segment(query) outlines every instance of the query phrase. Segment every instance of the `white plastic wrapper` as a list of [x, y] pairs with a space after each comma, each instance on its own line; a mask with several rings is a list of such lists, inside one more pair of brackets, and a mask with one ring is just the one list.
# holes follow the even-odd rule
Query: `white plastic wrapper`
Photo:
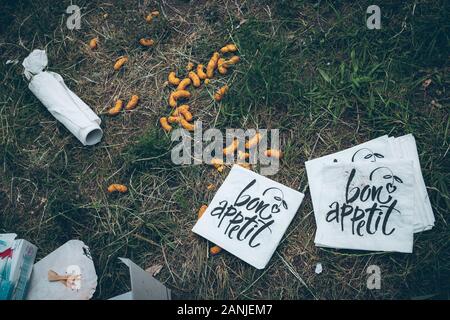
[[93, 145], [101, 141], [103, 133], [100, 127], [101, 121], [99, 117], [93, 112], [89, 106], [85, 103], [65, 85], [64, 81], [60, 75], [56, 73], [47, 71], [42, 71], [47, 67], [48, 61], [47, 56], [45, 51], [36, 49], [23, 61], [24, 74], [29, 81], [29, 88], [54, 117], [59, 121], [84, 145]]
[[[95, 269], [88, 247], [81, 240], [70, 240], [35, 264], [34, 265], [30, 281], [26, 300], [89, 300], [95, 292], [98, 278]], [[72, 275], [76, 280], [64, 283], [60, 281], [50, 282], [48, 278], [49, 271], [56, 272], [59, 276]]]

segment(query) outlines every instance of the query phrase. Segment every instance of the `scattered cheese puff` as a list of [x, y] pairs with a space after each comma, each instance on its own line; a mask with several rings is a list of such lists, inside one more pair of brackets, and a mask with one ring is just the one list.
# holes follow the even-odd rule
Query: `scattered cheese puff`
[[246, 160], [250, 158], [250, 154], [246, 152], [243, 152], [239, 150], [238, 153], [238, 159], [241, 160]]
[[222, 160], [217, 158], [213, 158], [212, 160], [211, 158], [211, 165], [212, 165], [220, 172], [222, 172], [224, 169], [224, 165]]
[[249, 139], [249, 141], [245, 143], [245, 148], [249, 149], [257, 145], [261, 139], [261, 135], [260, 133], [256, 133], [253, 137]]
[[162, 117], [161, 119], [160, 117], [160, 123], [162, 127], [166, 132], [170, 132], [172, 130], [172, 126], [170, 126], [166, 117]]
[[185, 108], [180, 108], [178, 112], [183, 116], [186, 121], [192, 121], [193, 117], [191, 113]]
[[190, 123], [185, 119], [181, 117], [179, 117], [179, 122], [183, 128], [189, 131], [194, 131], [195, 129], [195, 125], [194, 125]]
[[189, 105], [184, 104], [178, 107], [174, 110], [173, 115], [174, 116], [178, 117], [180, 114], [180, 110], [182, 109], [189, 110], [190, 106], [189, 108]]
[[207, 76], [208, 78], [212, 78], [214, 74], [214, 71], [217, 66], [217, 65], [219, 58], [219, 54], [218, 52], [214, 52], [214, 53], [209, 62], [208, 61], [207, 70]]
[[223, 165], [223, 160], [217, 158], [213, 158], [212, 160], [211, 158], [211, 164], [215, 166], [216, 167], [220, 165]]
[[211, 190], [210, 191], [215, 189], [217, 187], [213, 184], [209, 184], [207, 187], [207, 190]]
[[203, 64], [199, 64], [198, 66], [197, 64], [197, 74], [198, 76], [201, 80], [205, 80], [207, 78], [207, 74], [204, 72], [204, 68]]
[[217, 68], [220, 74], [225, 75], [227, 72], [228, 71], [226, 67], [225, 60], [226, 59], [220, 58], [218, 61], [218, 66]]
[[154, 40], [147, 38], [141, 38], [139, 41], [139, 42], [142, 46], [149, 47], [154, 45]]
[[181, 98], [183, 98], [187, 99], [191, 97], [191, 95], [189, 91], [183, 90], [178, 90], [173, 92], [172, 92], [169, 98], [169, 105], [172, 107], [176, 107], [177, 105], [177, 100]]
[[189, 62], [186, 68], [187, 71], [192, 71], [194, 66], [194, 63], [190, 62]]
[[170, 72], [168, 78], [168, 82], [173, 85], [177, 85], [177, 86], [179, 85], [181, 81], [180, 79], [176, 77], [176, 73], [174, 72]]
[[90, 49], [95, 50], [93, 49], [97, 49], [98, 43], [98, 39], [96, 38], [94, 38], [90, 40], [89, 45]]
[[230, 145], [223, 149], [223, 153], [224, 155], [233, 154], [235, 152], [239, 145], [239, 141], [238, 139], [234, 139], [232, 143]]
[[265, 151], [265, 154], [267, 157], [271, 157], [279, 159], [283, 156], [283, 154], [280, 150], [274, 149], [269, 149]]
[[199, 208], [198, 213], [198, 219], [200, 219], [203, 215], [207, 208], [207, 205], [203, 205]]
[[121, 58], [117, 59], [114, 65], [114, 70], [117, 71], [121, 69], [124, 64], [128, 61], [128, 57], [124, 56], [125, 57], [119, 57]]
[[139, 100], [139, 96], [137, 95], [133, 95], [130, 100], [127, 104], [125, 108], [126, 110], [130, 110], [134, 109], [137, 105]]
[[225, 46], [220, 49], [220, 52], [223, 53], [233, 52], [237, 51], [237, 47], [233, 44], [229, 44]]
[[200, 78], [198, 76], [195, 72], [191, 71], [190, 71], [188, 75], [189, 79], [191, 79], [192, 83], [194, 87], [199, 87], [201, 84]]
[[220, 88], [219, 89], [214, 95], [215, 100], [218, 101], [222, 100], [223, 97], [228, 90], [230, 88], [226, 85]]
[[218, 246], [214, 246], [210, 248], [210, 253], [211, 255], [215, 255], [219, 254], [222, 250], [222, 248]]
[[224, 60], [222, 64], [223, 67], [228, 68], [232, 66], [233, 65], [234, 65], [240, 61], [240, 57], [238, 56], [234, 56], [228, 60]]
[[179, 84], [177, 88], [177, 90], [184, 90], [191, 84], [191, 80], [190, 78], [186, 78], [182, 80]]
[[154, 17], [160, 16], [159, 15], [159, 11], [155, 11], [151, 12], [148, 16], [147, 14], [146, 21], [149, 23], [151, 23]]
[[175, 123], [179, 122], [179, 117], [177, 116], [169, 116], [167, 119], [168, 123]]
[[207, 80], [206, 78], [204, 82], [206, 86], [207, 85], [210, 83], [210, 79], [207, 78]]
[[107, 189], [109, 193], [117, 192], [122, 193], [126, 193], [128, 189], [125, 185], [119, 184], [111, 184]]
[[115, 116], [121, 112], [123, 105], [123, 101], [119, 99], [120, 100], [117, 100], [115, 104], [112, 108], [108, 110], [108, 114], [111, 116]]
[[251, 164], [244, 162], [241, 162], [237, 163], [238, 165], [246, 169], [252, 170], [251, 169]]

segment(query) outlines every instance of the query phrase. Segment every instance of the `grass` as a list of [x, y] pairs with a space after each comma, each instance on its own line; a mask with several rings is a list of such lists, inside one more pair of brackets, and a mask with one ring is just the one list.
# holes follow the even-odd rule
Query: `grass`
[[[79, 1], [83, 16], [81, 30], [66, 29], [64, 12], [70, 1], [6, 1], [0, 17], [0, 209], [0, 232], [15, 232], [39, 247], [38, 258], [42, 258], [69, 239], [82, 239], [91, 249], [99, 278], [95, 299], [104, 299], [125, 291], [128, 285], [127, 270], [116, 258], [128, 257], [143, 267], [159, 264], [164, 266], [158, 278], [173, 290], [174, 297], [193, 299], [371, 299], [450, 298], [449, 175], [448, 18], [449, 4], [445, 1], [381, 2], [382, 30], [368, 30], [365, 25], [367, 1], [351, 3], [324, 1], [234, 1], [191, 3], [187, 1], [152, 2], [114, 1], [114, 6], [104, 1]], [[191, 233], [198, 208], [212, 199], [214, 191], [205, 190], [209, 182], [219, 186], [227, 172], [220, 174], [207, 166], [174, 166], [170, 160], [170, 139], [159, 130], [158, 118], [168, 114], [166, 76], [172, 70], [182, 73], [188, 61], [206, 63], [213, 50], [232, 40], [240, 49], [241, 63], [226, 77], [216, 78], [207, 88], [195, 92], [192, 102], [194, 116], [203, 121], [204, 128], [280, 128], [282, 148], [286, 153], [279, 172], [273, 179], [306, 193], [304, 202], [266, 269], [256, 270], [227, 253], [214, 257], [208, 257], [208, 243]], [[313, 242], [315, 226], [304, 165], [306, 161], [385, 134], [400, 135], [412, 132], [417, 140], [422, 169], [436, 218], [435, 229], [416, 235], [413, 254], [373, 253], [317, 248]], [[101, 143], [93, 147], [83, 147], [54, 119], [27, 89], [20, 63], [31, 49], [46, 47], [50, 69], [61, 74], [70, 88], [81, 96], [102, 118], [105, 135]], [[105, 117], [104, 113], [116, 97], [127, 98], [137, 93], [143, 98], [137, 110], [114, 118]], [[370, 291], [366, 287], [366, 267], [373, 263], [382, 269], [382, 289]], [[105, 191], [108, 183], [121, 182], [129, 186], [130, 192], [124, 196], [109, 196]], [[220, 104], [212, 102], [211, 96], [216, 88], [227, 81], [231, 91]], [[130, 64], [120, 74], [112, 71], [112, 62], [123, 53], [130, 56]], [[136, 40], [148, 34], [157, 40], [155, 48], [143, 50]], [[142, 17], [155, 7], [161, 11], [161, 18], [150, 26]], [[100, 48], [92, 53], [85, 45], [92, 36], [100, 37]], [[314, 269], [317, 262], [323, 263], [324, 272], [316, 276]], [[422, 83], [431, 78], [431, 86], [424, 88]], [[5, 64], [6, 60], [15, 60], [18, 64]]]

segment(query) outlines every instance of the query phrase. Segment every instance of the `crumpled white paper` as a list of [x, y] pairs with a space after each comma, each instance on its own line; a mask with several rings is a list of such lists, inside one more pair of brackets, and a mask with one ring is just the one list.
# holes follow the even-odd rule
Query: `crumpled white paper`
[[45, 51], [36, 49], [23, 61], [24, 73], [25, 77], [29, 80], [29, 88], [54, 117], [59, 121], [84, 145], [93, 145], [101, 141], [103, 133], [100, 127], [101, 121], [99, 117], [91, 110], [91, 108], [66, 86], [62, 77], [56, 73], [43, 70], [47, 67], [48, 59]]
[[[26, 300], [89, 300], [95, 292], [97, 284], [97, 276], [93, 262], [88, 248], [81, 240], [70, 240], [38, 262], [34, 266], [30, 281]], [[66, 285], [60, 281], [50, 282], [48, 279], [48, 273], [49, 269], [55, 272], [59, 275], [66, 275], [71, 274], [80, 275], [80, 280], [76, 288]]]

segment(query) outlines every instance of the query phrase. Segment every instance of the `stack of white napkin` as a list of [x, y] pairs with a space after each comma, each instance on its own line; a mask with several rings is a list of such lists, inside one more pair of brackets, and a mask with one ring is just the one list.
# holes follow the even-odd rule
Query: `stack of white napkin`
[[434, 226], [434, 216], [423, 178], [414, 137], [410, 134], [398, 138], [383, 136], [342, 151], [306, 162], [306, 167], [317, 227], [315, 242], [316, 246], [350, 249], [385, 251], [412, 252], [414, 233], [429, 230]]

